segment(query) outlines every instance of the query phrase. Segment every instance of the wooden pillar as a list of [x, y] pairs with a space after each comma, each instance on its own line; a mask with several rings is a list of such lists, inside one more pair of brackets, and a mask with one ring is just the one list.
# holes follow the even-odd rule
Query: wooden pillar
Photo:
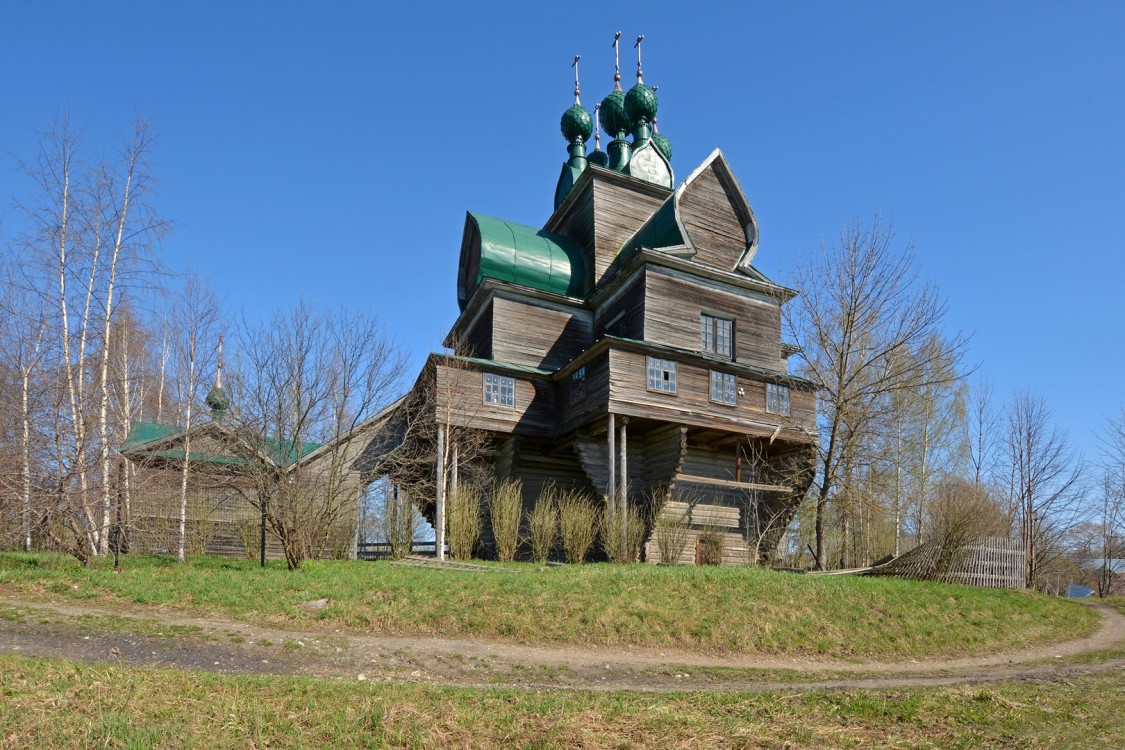
[[607, 511], [611, 510], [614, 506], [617, 490], [615, 468], [616, 464], [615, 445], [615, 415], [609, 412], [607, 434], [608, 446], [607, 450], [608, 456], [608, 488], [605, 497]]
[[627, 549], [628, 531], [627, 498], [628, 477], [627, 464], [627, 431], [628, 417], [623, 417], [621, 421], [619, 445], [620, 455], [620, 474], [618, 508], [620, 515], [622, 538], [622, 550]]
[[450, 490], [454, 493], [458, 492], [459, 484], [459, 444], [455, 442], [452, 445], [452, 450], [450, 474]]
[[620, 473], [618, 493], [618, 507], [621, 513], [625, 513], [627, 509], [627, 488], [628, 482], [627, 459], [627, 431], [628, 417], [623, 417], [621, 420], [619, 440], [620, 462]]
[[446, 496], [445, 480], [446, 476], [445, 453], [445, 438], [444, 427], [439, 423], [437, 427], [437, 455], [435, 471], [436, 491], [434, 522], [435, 536], [435, 549], [436, 559], [445, 560], [444, 548], [445, 540], [445, 517], [446, 511], [445, 504]]

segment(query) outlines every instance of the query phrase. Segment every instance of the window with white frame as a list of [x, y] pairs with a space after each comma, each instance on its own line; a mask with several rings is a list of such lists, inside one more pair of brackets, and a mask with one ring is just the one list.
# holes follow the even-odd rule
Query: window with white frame
[[650, 356], [647, 360], [647, 374], [648, 390], [675, 394], [677, 389], [676, 380], [676, 362]]
[[502, 376], [486, 372], [484, 376], [484, 403], [510, 407], [514, 407], [514, 379], [509, 376]]
[[783, 415], [789, 415], [790, 409], [789, 386], [773, 383], [767, 383], [767, 396], [766, 411], [772, 413]]
[[735, 375], [712, 370], [710, 373], [710, 398], [712, 401], [731, 405], [736, 405], [736, 392], [737, 384]]
[[733, 351], [734, 321], [705, 313], [701, 313], [701, 343], [703, 351], [713, 353], [722, 357], [733, 359]]
[[574, 405], [586, 399], [586, 370], [584, 366], [574, 371], [571, 376], [570, 399], [570, 403]]

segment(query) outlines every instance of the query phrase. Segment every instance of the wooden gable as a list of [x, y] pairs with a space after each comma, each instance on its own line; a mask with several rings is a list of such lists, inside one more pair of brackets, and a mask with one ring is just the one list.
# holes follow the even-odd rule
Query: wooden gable
[[703, 264], [729, 271], [737, 270], [740, 265], [748, 265], [757, 246], [757, 222], [741, 188], [720, 151], [716, 150], [684, 183], [677, 196], [679, 219], [687, 235], [686, 241], [695, 249], [694, 261]]

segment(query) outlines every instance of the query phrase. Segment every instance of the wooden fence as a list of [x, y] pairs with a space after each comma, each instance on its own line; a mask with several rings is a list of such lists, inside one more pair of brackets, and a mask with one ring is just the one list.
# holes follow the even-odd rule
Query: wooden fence
[[935, 540], [921, 545], [882, 565], [874, 567], [868, 574], [956, 583], [992, 588], [1025, 589], [1026, 573], [1026, 553], [1022, 541], [1004, 537], [987, 536], [972, 539], [961, 545], [952, 546]]
[[[361, 560], [374, 561], [392, 559], [391, 543], [387, 542], [365, 542], [357, 545], [357, 558]], [[436, 542], [432, 541], [413, 541], [411, 554], [432, 557], [436, 557]]]

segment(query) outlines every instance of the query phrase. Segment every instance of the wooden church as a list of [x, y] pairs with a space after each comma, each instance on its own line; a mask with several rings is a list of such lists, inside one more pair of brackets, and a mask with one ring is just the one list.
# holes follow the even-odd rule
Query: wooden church
[[[797, 292], [772, 282], [753, 266], [759, 236], [756, 218], [726, 158], [718, 148], [678, 185], [674, 182], [670, 142], [656, 131], [656, 90], [644, 84], [639, 62], [636, 85], [623, 92], [618, 71], [614, 89], [591, 114], [580, 104], [576, 72], [575, 103], [561, 117], [569, 152], [555, 191], [554, 211], [539, 228], [469, 212], [461, 244], [457, 284], [460, 314], [444, 342], [456, 355], [432, 354], [415, 388], [438, 417], [434, 471], [439, 502], [423, 506], [431, 520], [440, 513], [444, 486], [457, 481], [459, 453], [447, 443], [456, 429], [471, 429], [485, 435], [484, 463], [493, 480], [521, 480], [525, 507], [530, 507], [548, 482], [580, 489], [614, 509], [641, 507], [659, 514], [669, 508], [650, 508], [651, 498], [671, 490], [689, 499], [694, 536], [721, 534], [724, 563], [768, 561], [812, 479], [816, 444], [816, 384], [788, 373], [787, 358], [796, 351], [781, 340], [781, 309]], [[599, 121], [611, 139], [605, 152], [598, 136], [589, 155], [586, 146]], [[688, 544], [682, 560], [695, 560], [696, 544]], [[644, 549], [648, 560], [657, 559], [651, 538]]]

